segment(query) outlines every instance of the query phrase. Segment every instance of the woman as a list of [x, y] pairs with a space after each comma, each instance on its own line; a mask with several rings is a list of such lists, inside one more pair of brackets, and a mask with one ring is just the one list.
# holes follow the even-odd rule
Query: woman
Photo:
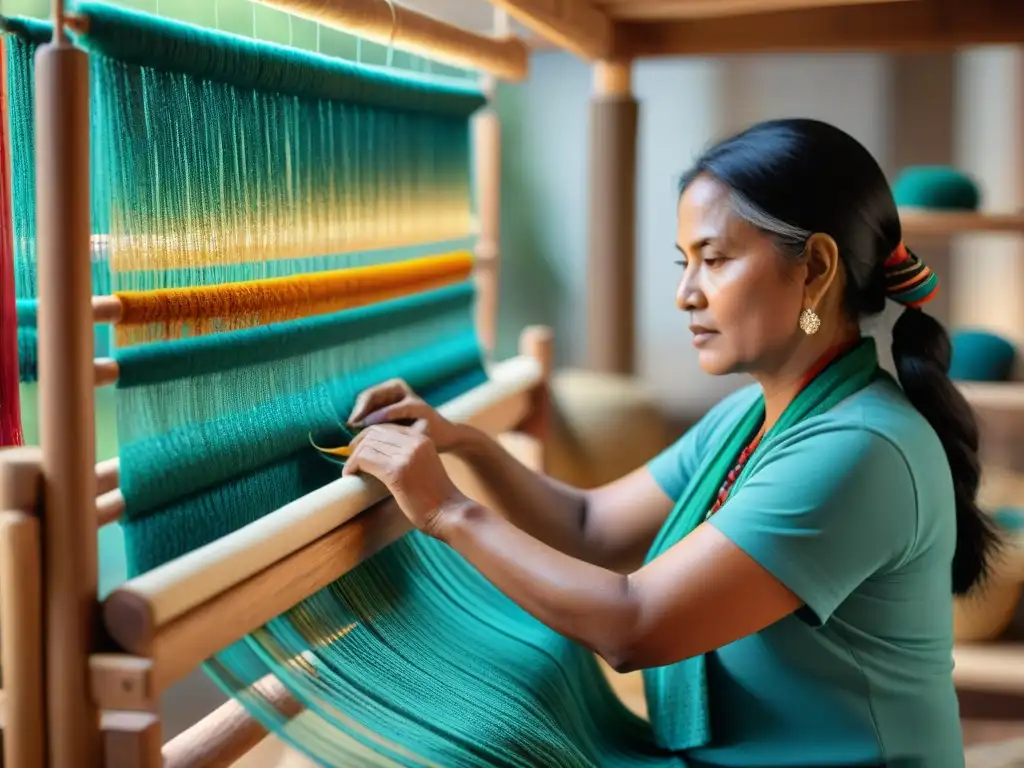
[[[620, 671], [643, 669], [651, 720], [659, 743], [698, 766], [963, 766], [957, 701], [952, 682], [952, 599], [982, 579], [994, 538], [974, 500], [978, 483], [977, 432], [970, 409], [946, 375], [951, 347], [942, 327], [917, 307], [934, 294], [936, 279], [903, 245], [897, 210], [882, 171], [861, 144], [832, 126], [808, 119], [764, 122], [711, 148], [684, 177], [678, 207], [679, 309], [687, 313], [702, 369], [712, 375], [747, 372], [757, 383], [726, 398], [673, 446], [628, 476], [592, 492], [570, 488], [527, 470], [481, 432], [447, 422], [398, 381], [363, 392], [352, 414], [353, 426], [363, 427], [344, 472], [367, 473], [383, 480], [414, 525], [451, 546], [514, 602], [556, 631], [590, 648]], [[510, 521], [459, 494], [437, 456], [447, 450], [466, 460], [513, 512]], [[873, 340], [861, 335], [859, 321], [882, 311], [888, 298], [908, 305], [892, 331], [898, 383], [879, 369]], [[678, 699], [697, 674], [706, 676], [706, 703]]]

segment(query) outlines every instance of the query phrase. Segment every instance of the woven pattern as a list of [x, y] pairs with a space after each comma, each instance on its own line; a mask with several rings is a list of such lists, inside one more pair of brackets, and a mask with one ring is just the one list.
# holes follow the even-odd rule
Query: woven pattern
[[[38, 47], [51, 39], [52, 27], [46, 23], [26, 18], [5, 18], [2, 25], [5, 32], [3, 54], [5, 59], [7, 99], [4, 105], [9, 129], [8, 144], [5, 150], [10, 152], [10, 239], [12, 251], [11, 271], [4, 270], [3, 276], [11, 275], [17, 305], [18, 380], [23, 383], [35, 383], [38, 375], [35, 301], [37, 296], [35, 144], [34, 121], [34, 58]], [[109, 269], [101, 247], [103, 238], [94, 238], [92, 269], [93, 294], [105, 295], [111, 292]], [[97, 355], [106, 356], [110, 349], [110, 327], [97, 325], [94, 340]], [[102, 218], [97, 218], [94, 205], [94, 232], [102, 223]]]
[[[441, 404], [487, 379], [473, 323], [472, 259], [465, 251], [474, 234], [468, 118], [484, 97], [465, 84], [361, 67], [94, 4], [81, 4], [90, 32], [77, 38], [93, 62], [94, 222], [101, 256], [122, 309], [116, 332], [118, 430], [129, 572], [141, 573], [243, 526], [337, 478], [339, 467], [313, 445], [346, 445], [352, 436], [343, 425], [358, 393], [373, 383], [401, 376], [431, 403]], [[207, 663], [207, 672], [266, 726], [323, 765], [661, 766], [677, 763], [655, 747], [648, 726], [619, 704], [589, 652], [533, 621], [446, 548], [414, 532]], [[267, 687], [252, 685], [270, 674], [307, 708], [297, 719], [284, 718], [271, 704]], [[26, 327], [33, 306], [24, 302]]]

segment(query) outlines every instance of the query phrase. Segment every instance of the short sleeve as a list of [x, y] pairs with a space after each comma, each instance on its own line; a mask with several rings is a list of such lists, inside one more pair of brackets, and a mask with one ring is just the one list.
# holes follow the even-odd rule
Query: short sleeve
[[823, 430], [771, 447], [771, 453], [709, 522], [797, 595], [814, 614], [817, 623], [824, 624], [840, 604], [871, 575], [901, 561], [913, 545], [917, 531], [917, 498], [912, 474], [902, 452], [885, 437], [864, 428]]
[[686, 487], [697, 470], [699, 459], [698, 444], [699, 446], [698, 434], [701, 430], [701, 424], [699, 423], [691, 428], [679, 439], [648, 462], [647, 468], [663, 492], [673, 500], [678, 500], [682, 495]]

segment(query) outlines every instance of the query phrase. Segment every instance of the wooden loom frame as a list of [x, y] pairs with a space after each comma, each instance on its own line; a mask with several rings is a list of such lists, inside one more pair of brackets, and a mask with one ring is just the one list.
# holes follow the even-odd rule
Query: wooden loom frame
[[[3, 643], [5, 753], [11, 765], [63, 768], [160, 765], [162, 744], [153, 702], [168, 682], [225, 644], [203, 636], [212, 616], [259, 592], [262, 580], [293, 580], [293, 591], [277, 600], [294, 603], [315, 589], [297, 584], [296, 573], [325, 584], [349, 564], [400, 532], [401, 521], [363, 513], [286, 555], [271, 553], [267, 567], [193, 606], [189, 596], [150, 579], [118, 591], [108, 604], [106, 628], [141, 653], [103, 655], [96, 589], [96, 524], [119, 515], [116, 464], [95, 465], [92, 391], [99, 370], [92, 358], [93, 307], [88, 272], [88, 95], [84, 57], [63, 35], [63, 2], [54, 0], [55, 39], [38, 58], [37, 84], [40, 289], [41, 449], [20, 449], [0, 454], [0, 622], [5, 629]], [[636, 101], [631, 91], [630, 62], [644, 56], [774, 51], [881, 50], [1024, 41], [1024, 6], [1014, 0], [719, 0], [714, 13], [707, 12], [707, 0], [491, 0], [492, 4], [560, 46], [594, 62], [594, 88], [590, 255], [590, 305], [601, 310], [588, 318], [588, 361], [590, 368], [632, 373]], [[518, 373], [497, 379], [508, 386], [475, 393], [492, 430], [516, 429], [543, 440], [552, 337], [542, 328], [524, 334]], [[232, 702], [166, 745], [168, 765], [198, 765], [215, 758], [225, 765], [261, 739], [263, 732]], [[493, 309], [497, 291], [498, 228], [496, 214], [483, 222], [478, 253], [482, 260], [480, 326], [485, 347], [493, 347]], [[909, 230], [929, 234], [987, 230], [1024, 232], [1022, 216], [925, 217], [907, 220]], [[339, 482], [288, 507], [292, 512], [322, 504], [342, 518], [358, 512], [380, 496], [367, 484], [339, 488]], [[478, 122], [477, 140], [492, 147], [480, 161], [482, 215], [498, 205], [497, 121], [492, 114]], [[1021, 677], [997, 663], [987, 663], [982, 678], [993, 687], [1020, 689]], [[443, 35], [446, 27], [409, 15], [420, 43]], [[248, 612], [243, 635], [280, 611], [280, 606], [261, 601], [264, 616]], [[367, 9], [368, 36], [385, 34], [371, 0], [358, 0]], [[220, 555], [229, 562], [245, 538], [234, 534]], [[520, 454], [536, 458], [536, 441]], [[632, 18], [619, 15], [628, 4]]]
[[[200, 555], [174, 561], [118, 588], [101, 607], [97, 599], [97, 527], [121, 515], [117, 460], [95, 464], [94, 387], [116, 380], [116, 365], [93, 359], [93, 324], [116, 318], [117, 306], [92, 296], [90, 271], [89, 95], [87, 54], [70, 43], [65, 27], [87, 24], [87, 19], [65, 16], [63, 0], [53, 0], [54, 39], [36, 58], [39, 301], [40, 447], [15, 448], [0, 453], [0, 666], [4, 674], [0, 713], [4, 736], [4, 763], [21, 768], [139, 768], [229, 765], [258, 744], [266, 732], [233, 700], [164, 746], [157, 711], [160, 693], [216, 653], [325, 586], [410, 529], [405, 518], [378, 503], [388, 495], [379, 482], [343, 477], [201, 550]], [[448, 417], [495, 434], [522, 461], [542, 470], [553, 340], [549, 329], [531, 326], [521, 334], [519, 356], [493, 366], [489, 381], [441, 407]], [[478, 323], [484, 351], [493, 349], [496, 294], [499, 130], [492, 106], [475, 118], [476, 170], [481, 220]], [[403, 9], [391, 9], [391, 44], [403, 48], [399, 25], [413, 51], [431, 41], [456, 51], [455, 62], [514, 79], [525, 76], [525, 48], [500, 29], [500, 41], [475, 35]], [[471, 494], [483, 493], [466, 467], [447, 455], [444, 460], [458, 484]], [[294, 714], [300, 708], [279, 690], [277, 704]], [[380, 28], [380, 14], [367, 13], [362, 21]], [[368, 37], [381, 37], [381, 29], [362, 28]], [[359, 0], [367, 11], [377, 1]], [[493, 80], [484, 85], [493, 96]]]

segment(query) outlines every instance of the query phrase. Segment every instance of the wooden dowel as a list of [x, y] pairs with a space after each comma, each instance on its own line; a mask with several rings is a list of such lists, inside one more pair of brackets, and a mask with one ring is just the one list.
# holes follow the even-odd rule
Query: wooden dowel
[[[232, 699], [219, 707], [200, 721], [165, 744], [162, 751], [164, 768], [228, 768], [254, 748], [267, 736], [268, 732], [260, 722], [252, 718], [237, 700]], [[303, 705], [291, 696], [287, 689], [276, 677], [268, 675], [252, 686], [262, 698], [286, 718], [291, 719], [304, 710]]]
[[0, 450], [0, 509], [14, 510], [33, 515], [38, 515], [42, 491], [41, 461], [42, 453], [38, 446], [20, 446]]
[[149, 656], [153, 662], [153, 684], [158, 691], [163, 691], [189, 674], [205, 660], [260, 627], [339, 578], [409, 531], [411, 526], [392, 500], [387, 500], [306, 547], [294, 553], [161, 628], [152, 639]]
[[[104, 602], [104, 618], [109, 634], [127, 651], [149, 657], [155, 639], [173, 620], [213, 599], [220, 594], [296, 552], [346, 522], [386, 496], [386, 489], [377, 481], [360, 477], [344, 477], [295, 501], [237, 531], [130, 580], [113, 591]], [[495, 435], [517, 426], [528, 415], [531, 393], [541, 380], [541, 366], [533, 358], [522, 356], [494, 365], [488, 382], [444, 404], [439, 410], [452, 421], [468, 423]], [[243, 635], [258, 625], [251, 625], [242, 630]]]
[[122, 316], [122, 304], [118, 297], [113, 295], [107, 295], [103, 296], [93, 296], [91, 302], [93, 317], [93, 322], [97, 324], [114, 324], [120, 321]]
[[481, 70], [510, 81], [521, 81], [527, 77], [529, 53], [525, 42], [512, 37], [500, 39], [479, 35], [417, 12], [394, 0], [253, 0], [264, 5], [400, 50], [463, 68]]
[[117, 361], [111, 358], [96, 358], [93, 363], [93, 382], [95, 388], [116, 384], [119, 377], [119, 367]]
[[116, 457], [96, 463], [96, 494], [101, 495], [117, 489], [119, 482], [119, 459]]
[[44, 765], [46, 746], [44, 710], [42, 575], [40, 523], [38, 518], [23, 512], [0, 510], [0, 624], [3, 628], [3, 637], [0, 646], [0, 663], [3, 669], [5, 701], [6, 706], [3, 739], [3, 763], [9, 766], [40, 768]]
[[101, 527], [119, 520], [123, 514], [125, 505], [125, 501], [120, 489], [115, 488], [114, 490], [104, 493], [97, 497], [96, 504], [96, 513], [97, 525]]
[[[99, 768], [102, 762], [99, 714], [88, 689], [88, 657], [94, 640], [98, 582], [96, 518], [91, 511], [95, 497], [95, 427], [93, 382], [93, 329], [91, 303], [90, 232], [91, 228], [89, 58], [86, 52], [71, 45], [58, 32], [53, 42], [42, 46], [35, 55], [36, 201], [38, 281], [39, 428], [45, 489], [43, 539], [46, 711], [48, 768]], [[54, 0], [55, 17], [62, 16], [63, 0]]]

